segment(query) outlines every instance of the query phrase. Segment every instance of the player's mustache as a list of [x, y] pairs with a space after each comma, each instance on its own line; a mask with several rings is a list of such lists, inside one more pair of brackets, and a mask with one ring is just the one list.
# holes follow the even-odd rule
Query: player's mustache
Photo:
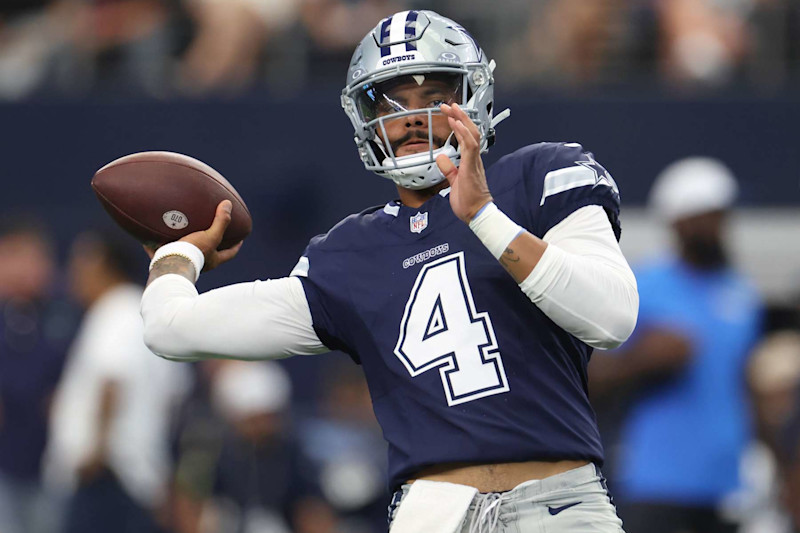
[[[412, 139], [417, 139], [428, 142], [428, 132], [423, 130], [410, 130], [407, 134], [390, 144], [392, 149], [396, 153], [397, 149], [404, 144]], [[433, 148], [436, 149], [444, 145], [444, 140], [437, 136], [432, 135], [433, 143]]]

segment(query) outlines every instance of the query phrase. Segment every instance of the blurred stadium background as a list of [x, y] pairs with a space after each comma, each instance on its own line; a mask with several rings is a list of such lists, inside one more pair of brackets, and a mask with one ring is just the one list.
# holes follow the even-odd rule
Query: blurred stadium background
[[[349, 214], [394, 198], [393, 185], [365, 172], [353, 147], [351, 127], [338, 103], [353, 45], [381, 18], [401, 9], [432, 9], [461, 22], [496, 61], [496, 106], [512, 108], [511, 118], [499, 127], [497, 144], [486, 158], [489, 163], [523, 145], [544, 140], [581, 142], [611, 171], [623, 194], [623, 249], [634, 264], [669, 246], [669, 234], [646, 208], [650, 184], [667, 164], [682, 157], [704, 154], [726, 162], [740, 181], [741, 192], [730, 235], [735, 264], [755, 282], [767, 304], [766, 330], [800, 329], [800, 150], [796, 149], [800, 115], [800, 2], [793, 0], [437, 0], [424, 2], [393, 0], [1, 0], [0, 5], [0, 174], [7, 191], [0, 196], [0, 211], [5, 221], [37, 219], [53, 236], [59, 266], [46, 297], [69, 300], [64, 266], [69, 245], [80, 231], [110, 224], [88, 186], [94, 171], [117, 157], [142, 150], [171, 150], [194, 156], [215, 167], [235, 185], [254, 214], [254, 230], [236, 261], [201, 278], [201, 291], [231, 282], [287, 275], [309, 240]], [[343, 355], [282, 361], [292, 379], [291, 427], [316, 467], [313, 485], [332, 511], [329, 521], [292, 524], [293, 531], [377, 531], [386, 489], [373, 481], [381, 463], [349, 461], [362, 446], [383, 453], [363, 410], [356, 382]], [[796, 531], [799, 501], [787, 501], [768, 530], [742, 519], [741, 531]], [[163, 519], [169, 531], [214, 531], [214, 526], [173, 518], [187, 511], [176, 503]], [[197, 367], [191, 402], [208, 402], [208, 387], [215, 370]], [[349, 500], [324, 489], [344, 482], [354, 488]], [[222, 424], [206, 412], [193, 436]], [[362, 439], [346, 439], [348, 424], [370, 428]], [[174, 444], [176, 464], [180, 463], [186, 429]], [[329, 376], [342, 376], [343, 390], [336, 390]], [[205, 412], [202, 408], [184, 407], [183, 412]]]

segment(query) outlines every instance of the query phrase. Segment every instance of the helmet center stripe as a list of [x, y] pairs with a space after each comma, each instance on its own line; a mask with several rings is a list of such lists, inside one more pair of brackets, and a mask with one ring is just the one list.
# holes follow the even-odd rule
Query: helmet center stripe
[[[406, 22], [410, 11], [403, 11], [394, 15], [391, 20], [390, 27], [389, 42], [394, 43], [400, 41], [404, 41], [406, 38]], [[391, 45], [391, 55], [403, 54], [406, 50], [405, 43]]]
[[[406, 18], [405, 31], [405, 39], [414, 39], [416, 36], [416, 32], [418, 12], [416, 11], [409, 11]], [[415, 42], [406, 42], [406, 51], [411, 51], [417, 49]]]

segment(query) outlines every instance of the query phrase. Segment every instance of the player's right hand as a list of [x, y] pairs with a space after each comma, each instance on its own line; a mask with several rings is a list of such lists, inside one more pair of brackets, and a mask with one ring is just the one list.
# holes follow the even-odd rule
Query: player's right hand
[[229, 200], [224, 200], [216, 207], [215, 217], [210, 227], [206, 230], [196, 232], [185, 236], [180, 241], [188, 242], [196, 246], [203, 252], [205, 259], [204, 271], [210, 270], [234, 258], [241, 248], [243, 241], [228, 249], [219, 251], [217, 249], [231, 220], [232, 204]]
[[[223, 200], [217, 207], [212, 225], [206, 230], [195, 232], [185, 236], [180, 241], [189, 242], [201, 250], [205, 259], [204, 271], [210, 270], [234, 258], [242, 247], [243, 241], [228, 249], [219, 251], [217, 249], [231, 220], [232, 203], [228, 200]], [[148, 256], [152, 259], [157, 248], [145, 244], [144, 248]]]

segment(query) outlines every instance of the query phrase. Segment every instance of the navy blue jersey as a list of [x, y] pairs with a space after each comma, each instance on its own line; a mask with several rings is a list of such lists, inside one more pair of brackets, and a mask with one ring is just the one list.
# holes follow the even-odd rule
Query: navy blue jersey
[[[344, 351], [363, 366], [378, 421], [389, 444], [390, 487], [395, 488], [427, 465], [454, 462], [492, 463], [537, 460], [585, 459], [602, 463], [602, 450], [594, 414], [587, 397], [587, 366], [591, 348], [557, 326], [535, 306], [468, 227], [454, 215], [444, 190], [416, 209], [393, 202], [346, 218], [327, 233], [312, 239], [294, 273], [302, 278], [316, 333], [327, 347]], [[539, 238], [575, 210], [591, 204], [604, 207], [618, 237], [619, 194], [611, 176], [578, 144], [543, 143], [529, 146], [501, 159], [486, 172], [495, 204], [512, 219]]]

